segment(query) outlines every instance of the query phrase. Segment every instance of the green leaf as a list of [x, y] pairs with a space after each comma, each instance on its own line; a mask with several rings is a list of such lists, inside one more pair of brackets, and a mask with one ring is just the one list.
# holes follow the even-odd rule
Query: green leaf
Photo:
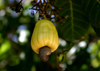
[[1, 55], [8, 51], [11, 47], [11, 45], [9, 41], [7, 40], [1, 45], [0, 50], [0, 55]]
[[99, 27], [100, 29], [100, 0], [83, 0], [82, 4], [88, 16], [91, 23], [94, 27]]
[[65, 20], [65, 24], [64, 22], [61, 26], [61, 24], [57, 24], [59, 36], [65, 39], [66, 40], [70, 40], [68, 41], [82, 39], [86, 34], [88, 32], [90, 24], [89, 25], [89, 21], [85, 12], [84, 13], [84, 8], [83, 10], [81, 3], [82, 5], [82, 0], [66, 0], [60, 1], [62, 0], [56, 0], [56, 1], [58, 5], [58, 7], [64, 7], [60, 12], [60, 16], [67, 16], [69, 17]]

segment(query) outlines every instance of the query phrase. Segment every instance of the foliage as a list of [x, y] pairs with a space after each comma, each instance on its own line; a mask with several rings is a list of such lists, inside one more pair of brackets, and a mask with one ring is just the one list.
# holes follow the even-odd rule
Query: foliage
[[45, 62], [41, 61], [37, 54], [31, 49], [30, 42], [32, 33], [36, 22], [35, 20], [36, 18], [31, 15], [32, 12], [33, 11], [28, 9], [32, 7], [31, 2], [30, 0], [21, 1], [23, 2], [23, 9], [24, 9], [22, 13], [16, 13], [8, 8], [15, 5], [17, 0], [0, 0], [0, 71], [59, 71], [100, 71], [100, 38], [99, 40], [100, 34], [100, 1], [98, 0], [54, 0], [57, 4], [55, 4], [58, 8], [63, 7], [59, 12], [59, 16], [64, 17], [68, 16], [67, 19], [62, 20], [66, 23], [56, 23], [56, 25], [59, 35], [59, 48], [53, 53], [49, 56], [49, 61]]
[[[86, 38], [86, 36], [90, 27], [90, 26], [94, 26], [92, 27], [95, 28], [95, 31], [98, 35], [100, 38], [99, 34], [100, 22], [99, 18], [100, 20], [100, 16], [99, 14], [100, 10], [99, 6], [100, 8], [100, 4], [99, 0], [82, 0], [72, 1], [68, 0], [70, 1], [66, 0], [62, 1], [62, 3], [58, 0], [56, 0], [56, 1], [60, 8], [61, 7], [63, 6], [64, 8], [61, 10], [60, 15], [63, 16], [67, 16], [68, 14], [68, 18], [65, 20], [65, 24], [61, 25], [58, 25], [59, 30], [58, 28], [59, 35], [60, 33], [62, 38], [63, 37], [65, 40], [70, 40], [68, 41], [73, 40], [82, 39]], [[66, 31], [65, 32], [64, 34], [63, 31], [65, 30], [68, 30]]]

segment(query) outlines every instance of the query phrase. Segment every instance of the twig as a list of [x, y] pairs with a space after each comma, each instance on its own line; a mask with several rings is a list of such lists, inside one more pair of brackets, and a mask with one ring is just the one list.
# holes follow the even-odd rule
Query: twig
[[56, 55], [57, 65], [58, 71], [61, 71], [61, 67], [59, 65], [59, 56], [56, 50]]

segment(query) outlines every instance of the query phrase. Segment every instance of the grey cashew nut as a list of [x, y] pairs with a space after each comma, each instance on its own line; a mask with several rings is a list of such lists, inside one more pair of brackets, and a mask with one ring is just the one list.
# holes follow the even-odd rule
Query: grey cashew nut
[[49, 56], [51, 53], [51, 51], [49, 47], [45, 46], [41, 48], [40, 48], [39, 52], [39, 56], [41, 60], [45, 62], [46, 61], [48, 61], [49, 57]]

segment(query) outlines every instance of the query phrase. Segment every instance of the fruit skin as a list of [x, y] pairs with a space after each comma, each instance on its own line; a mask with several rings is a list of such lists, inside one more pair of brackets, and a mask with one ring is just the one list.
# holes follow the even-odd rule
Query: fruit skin
[[39, 54], [40, 47], [41, 48], [45, 46], [48, 46], [50, 48], [51, 52], [53, 52], [58, 48], [59, 44], [59, 40], [57, 31], [54, 25], [51, 21], [44, 19], [43, 20], [39, 20], [36, 24], [33, 32], [31, 40], [31, 44], [32, 48], [34, 51], [35, 52], [38, 54]]

